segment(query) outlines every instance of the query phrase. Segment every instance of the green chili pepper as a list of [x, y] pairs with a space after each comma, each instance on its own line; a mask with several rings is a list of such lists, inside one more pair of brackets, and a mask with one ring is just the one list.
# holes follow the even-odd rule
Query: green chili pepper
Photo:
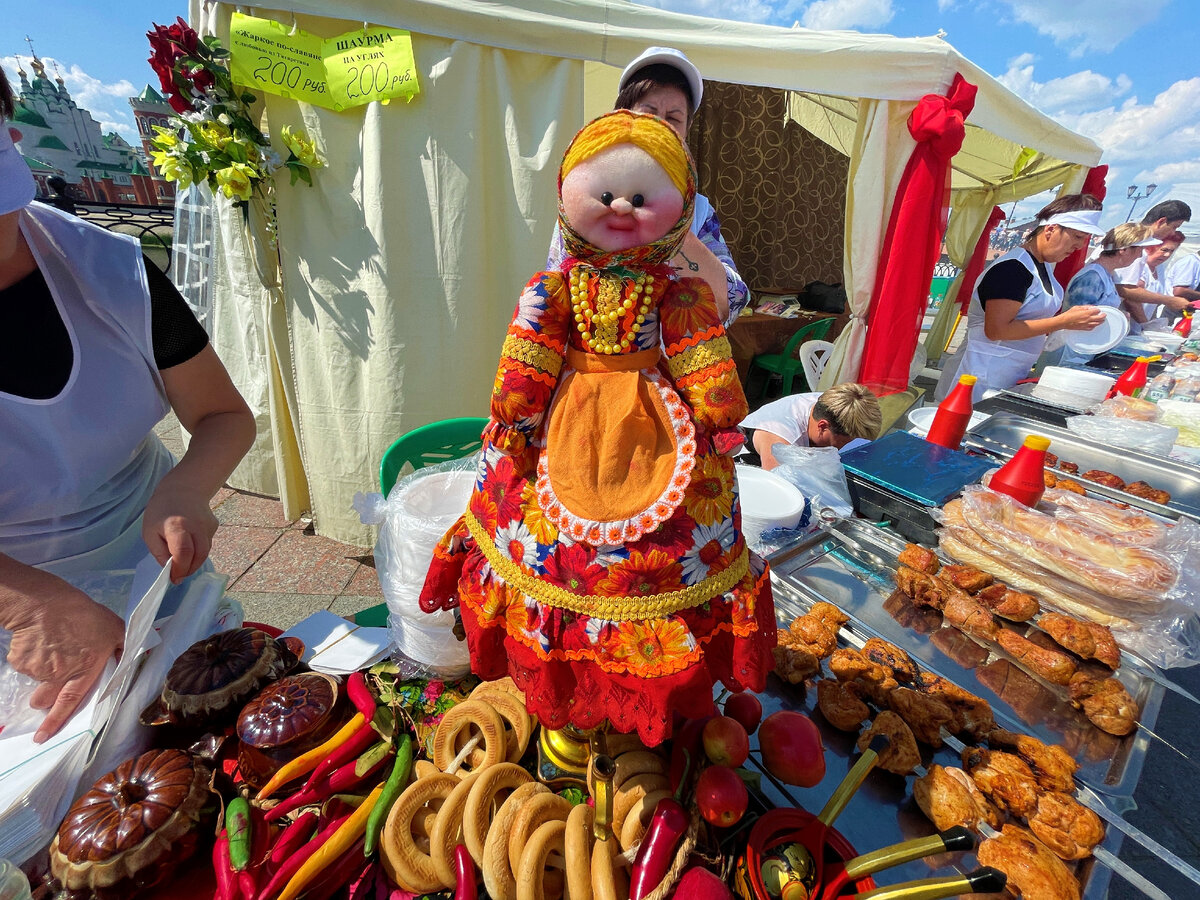
[[406, 733], [401, 737], [392, 771], [385, 783], [382, 794], [372, 810], [366, 825], [364, 855], [368, 858], [375, 852], [383, 825], [392, 806], [407, 785], [412, 764], [412, 736]]
[[245, 870], [249, 863], [251, 854], [251, 842], [252, 834], [250, 808], [248, 802], [244, 797], [238, 796], [229, 802], [225, 815], [225, 824], [228, 837], [230, 860], [233, 869], [239, 872]]

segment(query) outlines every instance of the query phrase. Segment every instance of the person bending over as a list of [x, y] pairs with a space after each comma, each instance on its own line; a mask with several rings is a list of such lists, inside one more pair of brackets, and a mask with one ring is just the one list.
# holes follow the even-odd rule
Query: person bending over
[[779, 465], [773, 451], [779, 443], [804, 447], [833, 447], [841, 449], [854, 439], [873, 440], [878, 437], [882, 422], [882, 413], [875, 395], [861, 383], [842, 383], [822, 393], [813, 392], [786, 396], [763, 406], [745, 418], [741, 424], [747, 436], [747, 442], [759, 456], [764, 469], [772, 469]]

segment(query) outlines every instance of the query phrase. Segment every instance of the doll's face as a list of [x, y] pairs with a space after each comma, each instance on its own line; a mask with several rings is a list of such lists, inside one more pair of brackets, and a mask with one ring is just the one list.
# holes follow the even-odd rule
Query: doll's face
[[574, 167], [562, 182], [562, 201], [567, 220], [579, 235], [604, 252], [624, 250], [651, 243], [667, 234], [679, 219], [683, 209], [683, 197], [664, 170], [648, 153], [632, 144], [618, 144], [603, 151]]

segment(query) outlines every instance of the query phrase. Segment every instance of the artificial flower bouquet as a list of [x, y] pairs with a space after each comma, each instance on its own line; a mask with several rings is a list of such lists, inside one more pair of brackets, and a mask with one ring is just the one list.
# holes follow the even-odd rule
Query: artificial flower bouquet
[[154, 24], [154, 30], [147, 33], [153, 53], [148, 61], [159, 77], [163, 94], [180, 118], [177, 129], [155, 128], [156, 135], [151, 141], [153, 163], [166, 180], [176, 182], [181, 190], [201, 180], [239, 205], [245, 205], [265, 181], [285, 166], [290, 172], [292, 185], [299, 179], [312, 185], [311, 171], [325, 165], [312, 141], [302, 132], [283, 127], [278, 134], [289, 154], [286, 159], [276, 152], [251, 115], [250, 106], [257, 100], [254, 94], [237, 88], [232, 82], [228, 66], [229, 53], [214, 36], [201, 37], [181, 18], [169, 26]]

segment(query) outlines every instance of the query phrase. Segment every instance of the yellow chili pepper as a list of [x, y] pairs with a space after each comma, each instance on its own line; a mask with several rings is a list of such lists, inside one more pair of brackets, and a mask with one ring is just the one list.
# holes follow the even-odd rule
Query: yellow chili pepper
[[385, 785], [381, 784], [372, 790], [363, 802], [311, 857], [306, 861], [286, 885], [277, 900], [294, 900], [324, 868], [335, 861], [364, 833], [369, 815], [383, 791]]
[[361, 713], [356, 713], [341, 729], [323, 744], [284, 764], [257, 793], [256, 800], [261, 802], [284, 784], [312, 771], [336, 748], [357, 733], [364, 723], [364, 719]]

